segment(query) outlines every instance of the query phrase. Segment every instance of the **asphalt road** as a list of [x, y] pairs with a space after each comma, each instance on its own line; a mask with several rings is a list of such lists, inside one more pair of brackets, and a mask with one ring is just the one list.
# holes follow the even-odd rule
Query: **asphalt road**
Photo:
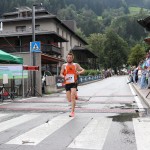
[[149, 110], [132, 88], [132, 86], [127, 84], [127, 76], [116, 76], [78, 87], [79, 91], [78, 90], [79, 99], [77, 102], [75, 117], [71, 118], [68, 116], [70, 112], [70, 107], [65, 97], [65, 91], [45, 96], [26, 99], [17, 99], [14, 101], [6, 101], [0, 104], [0, 150], [66, 150], [149, 150], [150, 144], [150, 118], [147, 110]]

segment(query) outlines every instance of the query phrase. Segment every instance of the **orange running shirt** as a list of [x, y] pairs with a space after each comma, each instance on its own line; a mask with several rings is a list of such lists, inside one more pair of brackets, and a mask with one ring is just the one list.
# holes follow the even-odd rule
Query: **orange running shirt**
[[67, 80], [65, 80], [65, 84], [75, 83], [77, 80], [76, 66], [76, 64], [74, 63], [70, 64], [66, 63], [65, 65], [65, 69], [63, 75], [64, 73], [65, 78], [69, 79]]

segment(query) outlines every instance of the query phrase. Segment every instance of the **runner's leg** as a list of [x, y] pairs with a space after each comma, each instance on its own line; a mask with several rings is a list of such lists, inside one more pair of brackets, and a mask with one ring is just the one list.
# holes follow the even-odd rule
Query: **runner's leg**
[[79, 85], [76, 83], [76, 90], [75, 99], [78, 100], [78, 91], [77, 93], [78, 89], [77, 86]]
[[[76, 102], [75, 100], [76, 88], [71, 88], [71, 99], [72, 105], [71, 114], [72, 112], [74, 117], [74, 114]], [[71, 117], [72, 117], [72, 116], [71, 115]]]
[[66, 91], [66, 95], [68, 102], [71, 102], [71, 91]]

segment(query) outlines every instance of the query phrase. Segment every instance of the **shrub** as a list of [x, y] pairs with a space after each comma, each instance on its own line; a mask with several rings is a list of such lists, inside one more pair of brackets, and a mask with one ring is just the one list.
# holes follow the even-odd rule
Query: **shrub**
[[85, 73], [81, 75], [83, 76], [93, 75], [91, 76], [93, 76], [101, 74], [100, 73], [100, 71], [96, 70], [85, 70]]

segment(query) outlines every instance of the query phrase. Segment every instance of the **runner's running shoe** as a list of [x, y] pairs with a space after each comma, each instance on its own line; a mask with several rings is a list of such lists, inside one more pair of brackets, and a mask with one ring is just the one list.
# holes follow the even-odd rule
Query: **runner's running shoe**
[[73, 113], [72, 111], [69, 116], [70, 117], [74, 117], [75, 115], [74, 111]]

